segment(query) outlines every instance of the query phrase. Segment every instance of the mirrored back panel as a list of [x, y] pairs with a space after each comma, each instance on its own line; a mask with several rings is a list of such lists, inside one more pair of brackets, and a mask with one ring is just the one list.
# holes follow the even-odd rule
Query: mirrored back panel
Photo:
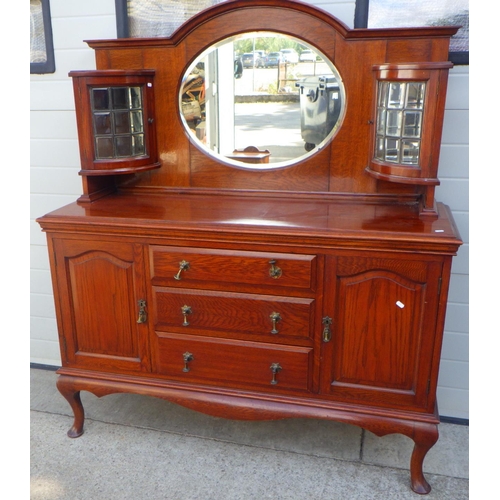
[[[243, 191], [345, 193], [360, 195], [424, 197], [432, 206], [434, 186], [438, 184], [437, 173], [447, 81], [449, 40], [458, 27], [440, 27], [381, 29], [350, 29], [328, 13], [304, 3], [285, 0], [244, 0], [236, 2], [224, 2], [203, 11], [185, 23], [169, 37], [96, 40], [87, 42], [95, 50], [98, 72], [154, 70], [154, 123], [159, 167], [147, 173], [117, 180], [119, 187], [130, 189], [218, 189]], [[88, 175], [97, 175], [95, 167]]]

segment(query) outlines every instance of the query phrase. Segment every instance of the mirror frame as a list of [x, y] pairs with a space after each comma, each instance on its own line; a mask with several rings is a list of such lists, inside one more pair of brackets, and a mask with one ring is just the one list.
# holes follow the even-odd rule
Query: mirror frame
[[[285, 168], [289, 167], [317, 153], [333, 140], [341, 125], [346, 112], [345, 90], [341, 76], [334, 64], [328, 57], [315, 47], [300, 39], [274, 31], [270, 32], [258, 31], [235, 35], [213, 44], [189, 63], [185, 72], [181, 77], [181, 89], [178, 97], [179, 101], [178, 106], [181, 119], [186, 132], [192, 144], [205, 153], [229, 165], [240, 168], [257, 169], [263, 170]], [[244, 154], [241, 149], [237, 154], [235, 148], [232, 154], [224, 154], [216, 151], [204, 144], [201, 140], [194, 136], [181, 108], [182, 107], [185, 81], [196, 65], [213, 52], [228, 43], [235, 42], [250, 34], [255, 34], [259, 39], [259, 33], [289, 39], [312, 50], [322, 58], [338, 82], [339, 88], [341, 107], [338, 118], [324, 139], [311, 150], [307, 150], [304, 142], [304, 149], [303, 153], [287, 160], [274, 162], [268, 158], [273, 154], [268, 150], [262, 150], [265, 146], [251, 142], [247, 143]], [[298, 98], [299, 118], [298, 129], [302, 133], [301, 125], [302, 117], [302, 105], [299, 91]], [[238, 157], [247, 157], [243, 160], [239, 160]], [[305, 78], [314, 75], [305, 75]]]

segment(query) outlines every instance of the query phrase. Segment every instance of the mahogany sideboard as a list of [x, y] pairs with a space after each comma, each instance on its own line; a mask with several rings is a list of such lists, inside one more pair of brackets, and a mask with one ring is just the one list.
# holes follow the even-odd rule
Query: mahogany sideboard
[[[68, 435], [75, 438], [83, 434], [84, 412], [79, 393], [87, 390], [98, 396], [125, 391], [154, 396], [218, 417], [252, 420], [303, 417], [335, 420], [360, 426], [378, 435], [401, 433], [415, 441], [410, 467], [412, 490], [423, 494], [431, 491], [421, 467], [426, 454], [438, 439], [437, 383], [452, 258], [462, 243], [448, 207], [434, 200], [446, 87], [448, 42], [457, 27], [374, 30], [350, 30], [331, 15], [303, 3], [284, 0], [239, 1], [225, 2], [200, 13], [167, 38], [101, 40], [88, 42], [96, 51], [97, 71], [72, 71], [82, 166], [83, 194], [77, 201], [37, 219], [47, 235], [62, 361], [56, 386], [72, 407], [75, 418]], [[320, 86], [316, 92], [334, 92], [336, 120], [319, 145], [307, 146], [300, 158], [272, 164], [273, 148], [263, 144], [271, 162], [263, 164], [241, 163], [201, 143], [196, 134], [209, 129], [210, 105], [199, 97], [211, 88], [205, 74], [201, 95], [186, 91], [187, 78], [210, 47], [243, 33], [272, 31], [313, 48], [333, 66], [334, 91]], [[187, 94], [200, 113], [193, 129], [182, 112]], [[403, 117], [403, 132], [395, 138], [391, 123]], [[407, 95], [400, 103], [394, 93]]]

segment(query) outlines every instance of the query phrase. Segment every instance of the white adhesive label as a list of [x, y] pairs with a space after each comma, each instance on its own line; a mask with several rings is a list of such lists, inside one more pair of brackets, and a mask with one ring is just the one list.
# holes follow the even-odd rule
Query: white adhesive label
[[397, 301], [396, 304], [400, 309], [401, 307], [401, 309], [405, 307], [404, 303], [400, 302], [402, 301]]

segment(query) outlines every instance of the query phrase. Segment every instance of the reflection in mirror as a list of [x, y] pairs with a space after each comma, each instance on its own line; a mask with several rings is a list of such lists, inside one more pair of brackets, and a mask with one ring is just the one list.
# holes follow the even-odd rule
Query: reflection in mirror
[[184, 75], [180, 95], [180, 104], [183, 122], [194, 141], [211, 154], [242, 166], [276, 167], [289, 165], [318, 150], [333, 136], [340, 124], [344, 111], [344, 90], [340, 76], [332, 63], [316, 50], [301, 41], [275, 33], [255, 32], [227, 39], [211, 47], [195, 60]]

